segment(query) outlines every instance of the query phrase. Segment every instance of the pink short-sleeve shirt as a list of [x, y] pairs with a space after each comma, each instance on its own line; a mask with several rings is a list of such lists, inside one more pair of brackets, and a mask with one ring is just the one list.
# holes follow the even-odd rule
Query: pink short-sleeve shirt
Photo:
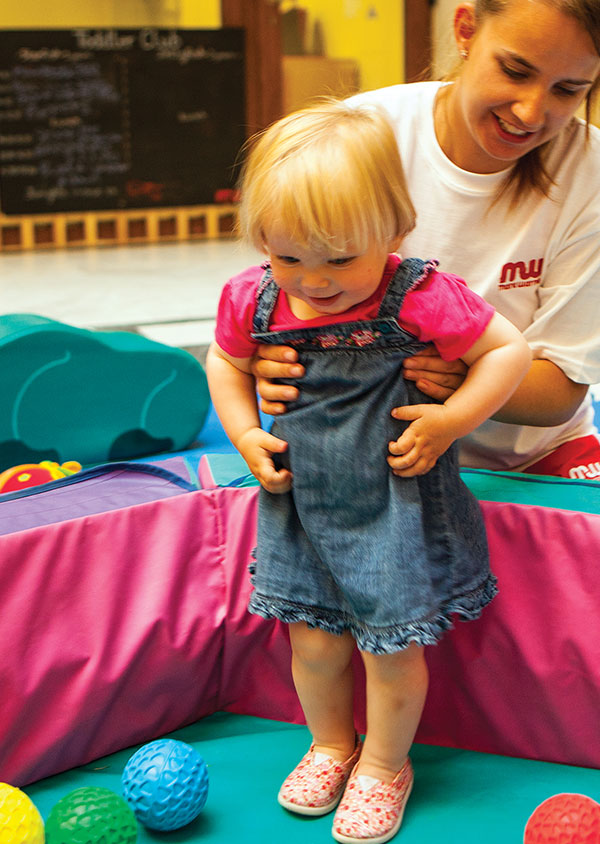
[[[495, 312], [494, 308], [468, 288], [464, 280], [452, 274], [433, 271], [415, 288], [406, 294], [398, 319], [402, 328], [416, 336], [422, 342], [433, 343], [443, 360], [456, 360], [466, 353], [482, 334]], [[232, 357], [245, 359], [255, 355], [257, 344], [252, 337], [252, 323], [255, 310], [257, 289], [265, 270], [264, 266], [252, 266], [229, 280], [223, 289], [218, 308], [215, 338], [217, 344]], [[272, 316], [270, 327], [272, 331], [311, 327], [358, 320], [370, 320], [375, 318], [389, 282], [401, 261], [398, 255], [389, 255], [379, 288], [370, 297], [342, 314], [321, 316], [310, 320], [301, 320], [293, 315], [285, 295], [280, 292]]]

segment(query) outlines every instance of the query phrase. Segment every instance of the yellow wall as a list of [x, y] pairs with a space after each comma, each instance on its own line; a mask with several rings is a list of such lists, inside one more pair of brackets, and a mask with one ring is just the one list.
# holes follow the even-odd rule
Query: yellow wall
[[[353, 58], [359, 62], [362, 89], [370, 89], [403, 81], [403, 0], [281, 0], [282, 11], [296, 6], [308, 10], [308, 43], [312, 45], [312, 35], [316, 20], [320, 24], [327, 56], [333, 58]], [[133, 27], [147, 26], [220, 27], [220, 0], [52, 0], [7, 0], [0, 4], [0, 27], [68, 28], [73, 27]]]
[[365, 90], [397, 83], [403, 81], [404, 56], [403, 51], [403, 0], [297, 0], [283, 0], [281, 6], [282, 10], [296, 7], [308, 10], [307, 41], [310, 50], [315, 21], [319, 21], [322, 29], [326, 55], [331, 58], [355, 58], [360, 65], [361, 87]]
[[220, 27], [220, 0], [54, 0], [50, 3], [45, 0], [7, 0], [0, 4], [0, 27], [27, 28], [114, 27], [136, 28], [141, 26], [176, 27]]

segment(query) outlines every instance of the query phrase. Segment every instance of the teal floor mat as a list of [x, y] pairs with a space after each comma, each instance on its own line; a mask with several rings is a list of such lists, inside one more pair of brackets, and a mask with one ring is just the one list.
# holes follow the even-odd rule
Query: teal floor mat
[[[478, 500], [541, 506], [595, 514], [600, 513], [600, 483], [593, 481], [578, 480], [555, 477], [472, 469], [462, 469], [461, 474], [462, 479]], [[258, 482], [249, 472], [247, 465], [239, 453], [207, 453], [207, 458], [215, 484], [219, 486], [258, 486]]]
[[[182, 829], [171, 832], [153, 832], [140, 826], [138, 844], [149, 842], [201, 842], [205, 844], [264, 844], [269, 841], [284, 844], [330, 844], [332, 815], [314, 819], [292, 815], [277, 805], [276, 795], [283, 778], [306, 751], [309, 737], [305, 727], [245, 716], [218, 713], [168, 735], [193, 745], [207, 762], [210, 781], [207, 805], [198, 819]], [[568, 792], [584, 793], [597, 801], [600, 797], [600, 771], [423, 745], [416, 745], [411, 753], [415, 770], [415, 786], [396, 842], [408, 844], [521, 844], [526, 821], [538, 804], [555, 793]], [[137, 746], [25, 787], [45, 820], [58, 799], [81, 786], [102, 786], [120, 793], [121, 773]]]

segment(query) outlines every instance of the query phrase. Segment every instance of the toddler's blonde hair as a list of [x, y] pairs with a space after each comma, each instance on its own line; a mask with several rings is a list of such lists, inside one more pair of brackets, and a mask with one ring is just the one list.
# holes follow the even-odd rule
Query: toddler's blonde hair
[[265, 251], [265, 228], [275, 225], [300, 246], [342, 254], [350, 249], [364, 252], [373, 242], [384, 246], [398, 236], [404, 237], [415, 226], [416, 214], [408, 193], [397, 143], [391, 124], [383, 112], [372, 106], [356, 107], [343, 100], [329, 98], [279, 120], [249, 142], [250, 151], [242, 171], [238, 229], [242, 237], [259, 250]]

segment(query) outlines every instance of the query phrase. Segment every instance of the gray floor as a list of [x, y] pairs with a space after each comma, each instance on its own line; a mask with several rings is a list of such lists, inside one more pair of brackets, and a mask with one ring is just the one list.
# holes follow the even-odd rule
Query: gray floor
[[[83, 328], [132, 330], [157, 341], [187, 349], [202, 361], [214, 330], [214, 321], [220, 290], [227, 279], [249, 265], [262, 262], [263, 256], [233, 239], [224, 239], [144, 245], [2, 253], [0, 257], [0, 300], [2, 313], [33, 313]], [[600, 398], [600, 384], [591, 389], [596, 398]]]
[[0, 255], [0, 292], [2, 313], [33, 313], [83, 328], [132, 330], [158, 341], [188, 349], [201, 358], [213, 334], [216, 309], [221, 288], [227, 279], [247, 266], [261, 261], [262, 256], [231, 238], [214, 240], [163, 244], [4, 253]]

